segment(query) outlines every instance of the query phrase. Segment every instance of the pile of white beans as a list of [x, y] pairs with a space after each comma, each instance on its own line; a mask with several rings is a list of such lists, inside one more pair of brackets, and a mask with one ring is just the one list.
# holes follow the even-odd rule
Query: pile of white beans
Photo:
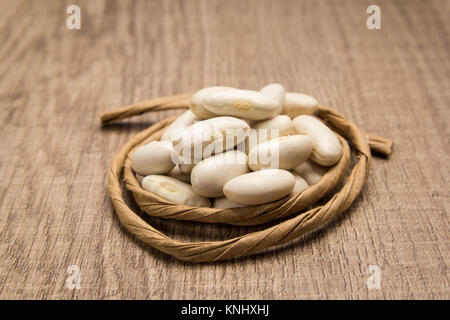
[[198, 91], [191, 98], [190, 109], [177, 118], [163, 133], [160, 141], [153, 141], [135, 149], [131, 156], [131, 166], [135, 173], [144, 177], [142, 181], [142, 188], [173, 203], [199, 207], [230, 208], [256, 205], [275, 201], [301, 192], [310, 186], [318, 183], [329, 167], [338, 162], [342, 154], [341, 145], [335, 133], [317, 118], [313, 116], [318, 107], [317, 99], [301, 93], [286, 92], [281, 84], [269, 84], [259, 91], [243, 90], [227, 87], [209, 87]]

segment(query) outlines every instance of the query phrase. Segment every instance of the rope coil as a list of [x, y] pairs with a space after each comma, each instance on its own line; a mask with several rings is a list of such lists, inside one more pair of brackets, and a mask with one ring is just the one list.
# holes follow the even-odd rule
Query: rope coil
[[[155, 124], [139, 133], [122, 147], [114, 156], [108, 174], [108, 190], [119, 220], [124, 227], [138, 238], [157, 249], [182, 260], [198, 263], [229, 259], [256, 253], [268, 248], [283, 244], [319, 228], [345, 211], [360, 193], [368, 177], [371, 158], [371, 149], [382, 155], [389, 155], [392, 151], [392, 141], [372, 134], [364, 133], [349, 121], [330, 108], [321, 107], [317, 115], [323, 120], [337, 133], [343, 149], [343, 154], [338, 163], [331, 167], [318, 184], [309, 187], [299, 194], [266, 204], [240, 208], [222, 209], [186, 206], [173, 203], [142, 189], [130, 166], [130, 155], [136, 147], [159, 139], [165, 129], [176, 117], [169, 118]], [[184, 220], [208, 223], [225, 223], [233, 225], [256, 225], [282, 218], [292, 217], [275, 225], [262, 230], [226, 240], [210, 242], [184, 242], [169, 238], [139, 217], [127, 204], [124, 199], [121, 186], [121, 178], [122, 172], [124, 185], [132, 194], [139, 207], [149, 215], [166, 219]], [[148, 100], [140, 103], [101, 114], [100, 118], [103, 125], [135, 115], [149, 112], [173, 109], [189, 108], [189, 95], [177, 95]], [[326, 203], [301, 213], [299, 211], [304, 210], [335, 189], [344, 179], [350, 167], [351, 151], [346, 139], [350, 141], [357, 161], [348, 175], [344, 184]]]

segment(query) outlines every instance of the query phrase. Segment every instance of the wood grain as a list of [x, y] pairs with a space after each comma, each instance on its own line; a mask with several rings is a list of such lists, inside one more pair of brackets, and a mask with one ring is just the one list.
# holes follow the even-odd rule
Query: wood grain
[[[449, 299], [449, 194], [450, 131], [448, 125], [450, 102], [450, 1], [376, 1], [382, 12], [382, 30], [367, 30], [366, 25], [366, 7], [374, 1], [44, 1], [14, 1], [0, 0], [0, 122], [0, 299], [12, 299], [413, 299]], [[154, 97], [192, 92], [205, 86], [220, 85], [257, 89], [270, 82], [282, 82], [289, 90], [310, 93], [323, 104], [332, 106], [364, 129], [393, 139], [396, 147], [390, 159], [374, 159], [369, 180], [361, 196], [345, 215], [323, 230], [275, 251], [226, 262], [198, 265], [180, 262], [152, 249], [123, 231], [116, 218], [106, 190], [106, 172], [114, 152], [132, 136], [152, 123], [180, 111], [147, 114], [101, 129], [98, 118], [100, 112]], [[170, 236], [182, 239], [225, 239], [254, 229], [146, 219]], [[65, 7], [78, 3], [82, 14], [82, 30], [67, 30]], [[381, 290], [369, 290], [366, 285], [368, 265], [380, 265], [382, 277]], [[81, 290], [69, 290], [65, 284], [69, 264], [81, 267]]]

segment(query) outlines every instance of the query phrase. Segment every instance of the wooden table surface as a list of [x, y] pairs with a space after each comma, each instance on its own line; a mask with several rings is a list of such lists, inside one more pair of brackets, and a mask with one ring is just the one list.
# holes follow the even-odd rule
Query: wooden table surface
[[[0, 149], [0, 299], [7, 299], [429, 299], [449, 299], [449, 243], [450, 80], [450, 1], [142, 1], [0, 1]], [[174, 111], [142, 115], [102, 129], [98, 117], [99, 113], [152, 97], [194, 92], [204, 86], [223, 85], [257, 90], [270, 82], [282, 82], [288, 90], [312, 94], [324, 105], [331, 106], [366, 130], [393, 139], [396, 147], [390, 159], [374, 158], [368, 182], [359, 198], [344, 215], [326, 228], [271, 252], [225, 262], [195, 265], [178, 261], [144, 244], [122, 229], [116, 217], [106, 189], [107, 171], [113, 155], [128, 139], [152, 123], [180, 112]], [[256, 230], [251, 228], [166, 221], [147, 218], [148, 222], [172, 237], [191, 240], [224, 239]], [[378, 4], [381, 9], [382, 30], [367, 30], [368, 4]], [[66, 7], [76, 3], [81, 9], [81, 30], [68, 30]], [[72, 264], [80, 267], [80, 289], [71, 290], [66, 284], [67, 270]], [[381, 287], [377, 289], [366, 285], [369, 265], [380, 267]]]

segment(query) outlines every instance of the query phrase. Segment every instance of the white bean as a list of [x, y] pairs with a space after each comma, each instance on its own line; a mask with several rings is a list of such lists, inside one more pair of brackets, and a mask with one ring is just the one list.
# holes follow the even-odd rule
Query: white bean
[[260, 122], [254, 125], [253, 129], [259, 130], [257, 129], [267, 129], [269, 133], [272, 129], [278, 130], [278, 136], [282, 136], [287, 135], [291, 132], [292, 126], [292, 121], [290, 117], [286, 115], [278, 115], [271, 119]]
[[215, 87], [210, 87], [204, 88], [198, 91], [191, 97], [190, 108], [193, 113], [200, 119], [208, 119], [214, 117], [218, 116], [217, 115], [211, 112], [206, 109], [203, 103], [203, 99], [205, 95], [216, 92], [219, 92], [225, 90], [234, 89], [230, 87], [218, 86], [213, 86]]
[[[182, 163], [187, 164], [197, 163], [202, 159], [212, 155], [223, 152], [225, 150], [234, 148], [234, 146], [241, 142], [248, 136], [250, 129], [249, 125], [243, 120], [232, 117], [217, 117], [198, 122], [188, 127], [176, 135], [173, 140], [175, 153], [180, 157]], [[184, 172], [183, 168], [181, 167], [182, 171]]]
[[309, 186], [310, 185], [314, 185], [318, 183], [326, 172], [327, 172], [327, 168], [326, 167], [322, 167], [316, 164], [309, 160], [308, 160], [302, 164], [296, 168], [295, 167], [294, 172], [298, 174], [305, 179]]
[[191, 173], [191, 182], [193, 190], [198, 194], [207, 197], [218, 197], [223, 196], [223, 188], [226, 182], [236, 177], [247, 173], [250, 171], [247, 164], [247, 155], [241, 151], [235, 150], [231, 150], [205, 159], [198, 163], [193, 169]]
[[285, 170], [273, 169], [266, 169], [245, 174], [237, 177], [227, 182], [223, 189], [225, 196], [230, 200], [236, 203], [244, 205], [255, 205], [274, 201], [282, 198], [290, 194], [294, 186], [295, 182], [294, 176], [289, 172]]
[[308, 159], [312, 150], [312, 140], [309, 136], [303, 135], [293, 135], [291, 136], [284, 136], [267, 141], [257, 145], [250, 150], [249, 155], [249, 167], [254, 171], [269, 168], [276, 168], [288, 170], [293, 169]]
[[296, 174], [292, 174], [294, 175], [295, 183], [293, 190], [291, 191], [291, 195], [295, 195], [303, 191], [309, 186], [307, 182], [300, 176]]
[[277, 83], [273, 83], [266, 86], [261, 89], [260, 92], [261, 93], [272, 99], [277, 103], [278, 107], [276, 111], [271, 115], [274, 116], [279, 115], [282, 111], [284, 103], [285, 97], [285, 89], [282, 85]]
[[213, 113], [220, 115], [228, 115], [251, 120], [260, 120], [267, 119], [277, 111], [278, 107], [278, 103], [274, 100], [261, 93], [256, 91], [233, 89], [231, 90], [226, 90], [208, 94], [204, 96], [203, 101], [205, 108]]
[[285, 97], [283, 109], [283, 113], [288, 115], [293, 118], [297, 116], [305, 114], [310, 115], [318, 110], [318, 103], [316, 99], [308, 95], [300, 93], [288, 92], [285, 95]]
[[198, 207], [210, 207], [211, 204], [209, 199], [196, 194], [190, 185], [174, 178], [160, 175], [149, 175], [144, 178], [142, 182], [142, 186], [145, 190], [153, 193], [160, 197], [172, 202], [179, 204]]
[[167, 141], [171, 141], [172, 140], [172, 136], [178, 131], [182, 130], [191, 125], [192, 125], [197, 118], [190, 110], [188, 110], [182, 114], [173, 122], [168, 126], [162, 135], [161, 138], [162, 141], [167, 140]]
[[140, 175], [145, 176], [151, 174], [165, 174], [174, 168], [175, 164], [171, 158], [172, 149], [173, 151], [172, 143], [168, 141], [153, 141], [148, 144], [139, 147], [134, 150], [131, 156], [131, 166], [134, 171]]
[[259, 122], [253, 126], [248, 137], [246, 139], [241, 145], [238, 145], [238, 150], [244, 151], [248, 154], [249, 150], [258, 144], [277, 137], [289, 135], [292, 130], [292, 122], [291, 118], [285, 115], [278, 115], [271, 119]]
[[311, 159], [318, 164], [324, 166], [330, 166], [336, 163], [340, 158], [342, 154], [342, 150], [341, 145], [335, 133], [323, 123], [319, 120], [311, 116], [305, 115], [297, 116], [293, 121], [294, 129], [298, 134], [306, 134], [312, 138], [313, 148]]

